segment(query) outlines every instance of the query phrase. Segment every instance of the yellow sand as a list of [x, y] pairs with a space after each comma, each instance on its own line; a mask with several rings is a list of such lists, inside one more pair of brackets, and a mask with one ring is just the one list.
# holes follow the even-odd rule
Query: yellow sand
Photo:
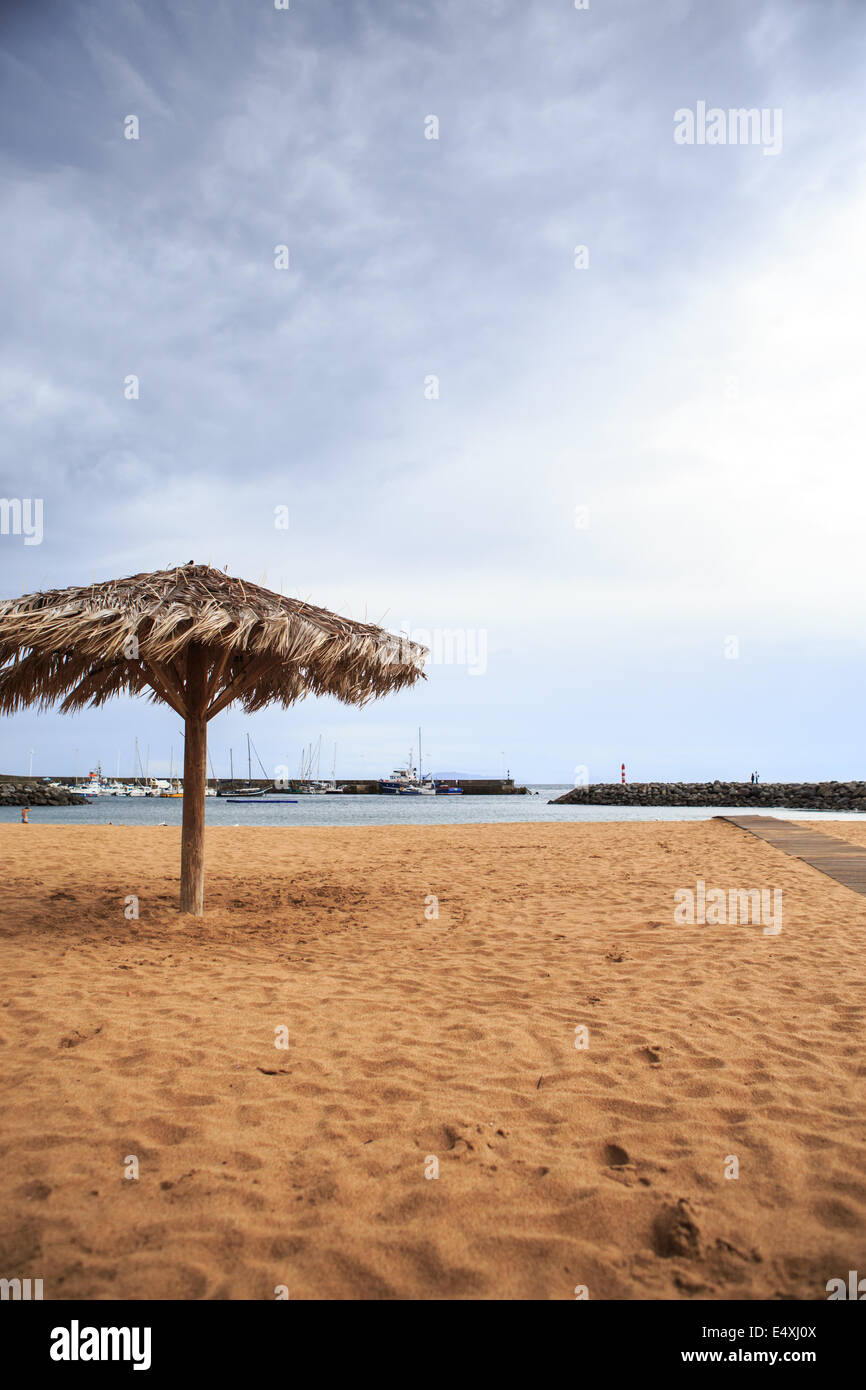
[[[866, 900], [728, 824], [710, 822], [316, 829], [209, 829], [207, 917], [196, 921], [176, 914], [179, 830], [0, 825], [6, 888], [2, 900], [2, 1126], [0, 1274], [44, 1279], [45, 1298], [270, 1298], [284, 1285], [292, 1298], [572, 1298], [580, 1285], [594, 1298], [824, 1298], [827, 1279], [866, 1269], [866, 1068], [862, 1062]], [[710, 887], [782, 887], [785, 929], [775, 938], [752, 926], [675, 926], [672, 894], [702, 877]], [[140, 898], [139, 920], [124, 917], [127, 895]], [[424, 918], [427, 895], [438, 896], [439, 919]], [[279, 1027], [288, 1028], [288, 1050], [274, 1047]], [[580, 1026], [588, 1028], [588, 1049], [573, 1046]]]

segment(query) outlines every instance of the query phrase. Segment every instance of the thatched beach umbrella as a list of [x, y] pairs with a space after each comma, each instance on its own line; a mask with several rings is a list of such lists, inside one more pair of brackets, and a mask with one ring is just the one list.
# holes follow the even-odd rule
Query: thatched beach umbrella
[[62, 712], [100, 705], [116, 694], [148, 692], [152, 701], [168, 704], [185, 722], [184, 781], [180, 909], [197, 916], [203, 912], [204, 862], [203, 858], [207, 722], [237, 700], [249, 714], [275, 701], [287, 708], [309, 693], [330, 695], [355, 706], [414, 683], [421, 676], [425, 649], [372, 625], [353, 621], [192, 562], [181, 567], [79, 588], [49, 591], [0, 602], [0, 713], [12, 713], [33, 703], [44, 709], [62, 697]]

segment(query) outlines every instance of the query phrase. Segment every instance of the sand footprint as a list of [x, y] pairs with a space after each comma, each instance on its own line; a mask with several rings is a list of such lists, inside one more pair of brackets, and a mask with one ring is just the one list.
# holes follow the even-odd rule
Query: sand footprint
[[603, 1156], [605, 1164], [610, 1167], [619, 1168], [631, 1165], [631, 1160], [626, 1150], [622, 1147], [614, 1143], [609, 1143], [604, 1146]]

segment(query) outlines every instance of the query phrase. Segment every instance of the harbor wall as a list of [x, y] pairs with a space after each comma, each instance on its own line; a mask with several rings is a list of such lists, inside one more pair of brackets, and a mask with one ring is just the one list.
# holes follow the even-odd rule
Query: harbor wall
[[[513, 779], [454, 779], [442, 783], [443, 786], [459, 786], [465, 795], [526, 795], [528, 788], [515, 786]], [[33, 799], [33, 804], [67, 804], [62, 802], [40, 801], [35, 800], [46, 790], [44, 778], [0, 773], [0, 799], [4, 794], [4, 787], [9, 790], [13, 785], [23, 796], [26, 791]], [[252, 778], [249, 783], [244, 779], [208, 778], [207, 785], [224, 795], [236, 788], [249, 785], [266, 790], [287, 791], [286, 787], [276, 785], [271, 778]], [[378, 781], [367, 779], [337, 779], [337, 789], [348, 794], [381, 794]], [[70, 787], [76, 781], [73, 773], [50, 778]], [[105, 780], [132, 784], [138, 779], [121, 775], [117, 778], [108, 775]], [[289, 779], [292, 788], [302, 788], [310, 784], [300, 779]], [[79, 776], [79, 786], [85, 784], [87, 779]], [[8, 801], [4, 804], [23, 804]]]
[[[466, 795], [514, 795], [527, 794], [527, 787], [515, 787], [513, 779], [454, 779], [446, 782], [442, 781], [441, 786], [458, 786]], [[340, 792], [348, 794], [388, 794], [380, 791], [379, 781], [375, 779], [347, 779], [337, 778], [336, 784]], [[270, 780], [253, 778], [249, 783], [235, 779], [235, 786], [248, 785], [264, 788], [271, 788], [276, 785]], [[289, 788], [282, 786], [276, 789], [283, 790], [303, 788], [310, 784], [302, 779], [289, 779]], [[224, 794], [232, 788], [230, 779], [219, 779], [217, 786], [219, 791]], [[436, 779], [437, 788], [441, 783]]]
[[[459, 787], [465, 795], [527, 795], [527, 787], [515, 787], [513, 779], [451, 779], [441, 782], [436, 778], [437, 788], [450, 786]], [[377, 780], [342, 781], [338, 778], [338, 786], [347, 793], [360, 794], [377, 794], [392, 795], [389, 793], [381, 793]]]
[[769, 808], [825, 811], [866, 812], [866, 781], [805, 783], [753, 783], [713, 781], [702, 783], [635, 783], [591, 784], [575, 787], [547, 804], [572, 805], [699, 807], [749, 808], [758, 813]]

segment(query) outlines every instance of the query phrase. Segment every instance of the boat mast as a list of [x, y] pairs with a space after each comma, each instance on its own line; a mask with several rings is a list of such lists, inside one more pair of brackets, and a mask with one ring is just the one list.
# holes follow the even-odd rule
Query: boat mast
[[247, 733], [248, 751], [248, 786], [251, 785], [251, 760], [250, 737], [249, 733]]

